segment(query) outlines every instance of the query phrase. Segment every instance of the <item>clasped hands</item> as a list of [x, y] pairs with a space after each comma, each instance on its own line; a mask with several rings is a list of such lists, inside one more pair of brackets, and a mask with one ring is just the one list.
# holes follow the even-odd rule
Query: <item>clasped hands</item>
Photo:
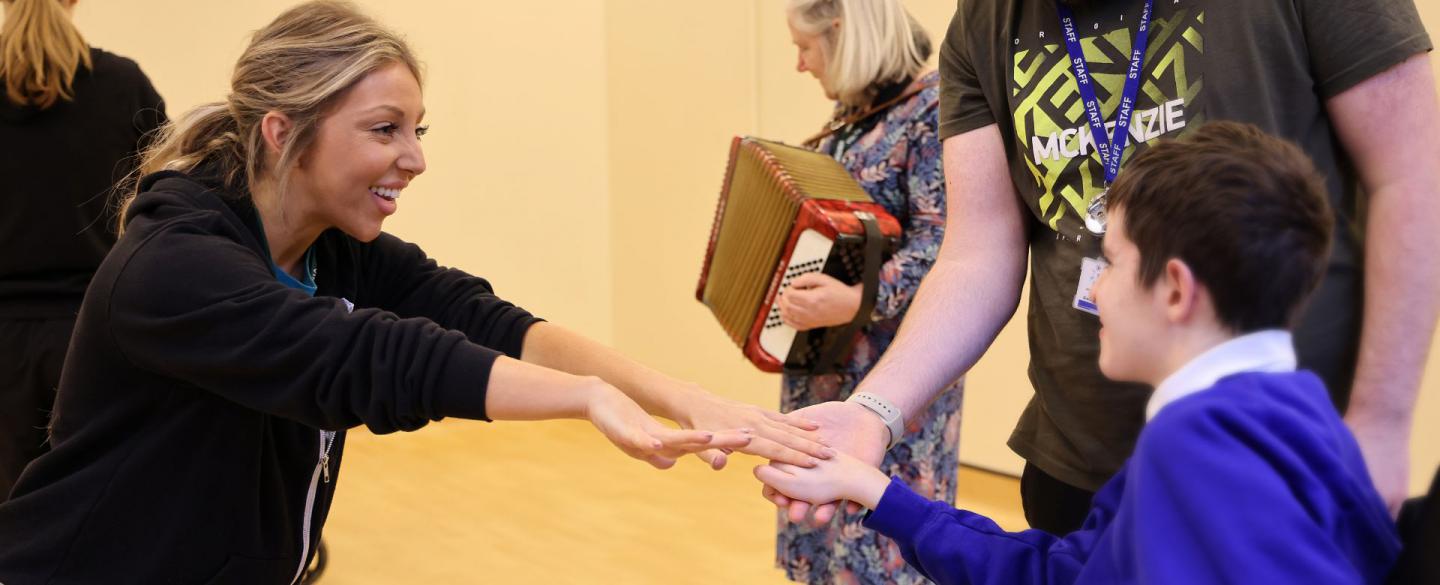
[[675, 421], [683, 428], [677, 429], [664, 426], [624, 393], [597, 379], [587, 399], [585, 416], [607, 439], [628, 455], [662, 469], [670, 468], [679, 457], [692, 453], [717, 470], [725, 467], [730, 453], [741, 452], [799, 467], [812, 467], [837, 453], [822, 440], [817, 422], [797, 414], [783, 414], [714, 395], [696, 385], [674, 382], [654, 394], [674, 397], [674, 404], [657, 412], [661, 416]]
[[662, 470], [673, 466], [677, 458], [692, 452], [718, 470], [725, 466], [728, 454], [737, 451], [769, 459], [770, 463], [756, 467], [753, 473], [765, 484], [763, 494], [768, 500], [787, 510], [790, 521], [799, 523], [808, 517], [817, 526], [831, 521], [841, 500], [873, 508], [889, 481], [877, 468], [884, 454], [887, 431], [882, 421], [859, 405], [846, 402], [826, 402], [785, 414], [720, 398], [693, 387], [678, 390], [689, 394], [678, 414], [671, 415], [684, 429], [666, 428], [617, 390], [600, 394], [599, 400], [592, 400], [587, 418], [621, 450]]
[[799, 466], [773, 459], [768, 464], [755, 467], [754, 474], [763, 484], [762, 495], [778, 507], [787, 510], [787, 519], [799, 524], [809, 518], [812, 525], [819, 526], [831, 522], [841, 501], [848, 502], [849, 513], [857, 513], [860, 507], [874, 509], [889, 483], [888, 477], [878, 468], [884, 457], [889, 432], [882, 420], [860, 405], [850, 402], [833, 401], [816, 404], [789, 413], [818, 423], [820, 439], [835, 450], [835, 454], [813, 466]]
[[729, 453], [740, 452], [768, 459], [770, 463], [754, 468], [755, 476], [765, 484], [763, 494], [768, 500], [787, 510], [792, 522], [802, 522], [808, 517], [817, 525], [831, 521], [841, 500], [873, 508], [889, 481], [877, 468], [883, 457], [888, 433], [882, 421], [859, 405], [846, 402], [825, 402], [784, 414], [715, 396], [692, 384], [668, 389], [675, 395], [685, 396], [667, 416], [681, 425], [681, 430], [664, 426], [619, 390], [602, 383], [587, 402], [586, 418], [623, 452], [663, 470], [672, 466], [679, 457], [693, 453], [717, 470], [725, 466]]

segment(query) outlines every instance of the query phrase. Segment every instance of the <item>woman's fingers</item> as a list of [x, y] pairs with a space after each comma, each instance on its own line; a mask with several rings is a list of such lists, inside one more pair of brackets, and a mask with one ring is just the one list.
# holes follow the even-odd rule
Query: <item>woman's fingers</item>
[[[709, 431], [683, 430], [660, 427], [644, 433], [647, 438], [638, 440], [637, 449], [640, 453], [637, 457], [645, 460], [660, 469], [667, 469], [675, 464], [675, 459], [686, 454], [693, 453], [715, 470], [722, 469], [728, 461], [728, 456], [722, 449], [743, 449], [752, 442], [753, 436], [748, 429], [713, 432]], [[656, 447], [647, 449], [642, 446], [648, 444]]]
[[742, 452], [771, 460], [790, 464], [802, 467], [813, 467], [819, 463], [818, 459], [801, 451], [794, 449], [762, 436], [754, 439], [745, 448], [736, 449]]
[[802, 431], [791, 426], [779, 423], [769, 423], [758, 433], [762, 437], [774, 441], [786, 447], [820, 459], [828, 459], [834, 456], [835, 451], [821, 442], [819, 434], [811, 431]]
[[831, 277], [820, 272], [810, 272], [798, 276], [791, 280], [790, 288], [808, 289], [829, 284], [835, 280]]
[[713, 454], [700, 457], [716, 469], [723, 467], [726, 460], [725, 454], [719, 449], [743, 450], [751, 443], [754, 437], [748, 430], [736, 430], [713, 432], [709, 431], [679, 430], [661, 427], [650, 431], [650, 435], [656, 437], [663, 445], [656, 450], [668, 457], [675, 458], [685, 454], [710, 452]]
[[780, 297], [782, 313], [787, 311], [793, 314], [807, 311], [812, 308], [815, 304], [814, 294], [809, 291], [795, 288], [793, 284]]
[[824, 443], [824, 439], [819, 431], [819, 423], [806, 419], [802, 416], [780, 413], [757, 407], [750, 407], [760, 413], [759, 421], [765, 425], [762, 429], [769, 428], [805, 439], [813, 442]]
[[660, 439], [651, 436], [642, 430], [632, 429], [613, 442], [630, 457], [644, 461], [658, 469], [668, 469], [675, 464], [674, 458], [662, 453], [663, 443]]
[[696, 451], [711, 445], [712, 440], [716, 437], [716, 432], [697, 430], [675, 429], [661, 426], [657, 423], [655, 428], [649, 430], [647, 434], [661, 442], [663, 448], [691, 451]]
[[791, 303], [787, 295], [782, 295], [777, 303], [780, 309], [779, 316], [782, 322], [786, 325], [798, 329], [798, 324], [795, 318], [797, 310]]
[[[820, 426], [818, 422], [814, 421], [793, 413], [782, 413], [765, 409], [759, 409], [762, 414], [769, 420], [809, 431], [814, 431], [818, 430]], [[818, 440], [819, 436], [817, 433], [812, 440]]]
[[767, 465], [773, 468], [780, 472], [790, 476], [797, 474], [801, 470], [798, 467], [781, 462], [776, 462], [772, 461]]
[[718, 449], [708, 449], [696, 453], [696, 456], [707, 463], [713, 470], [720, 470], [724, 468], [728, 460], [726, 453]]
[[754, 440], [755, 436], [754, 429], [746, 429], [730, 430], [714, 432], [712, 440], [707, 445], [711, 449], [731, 450], [740, 449], [745, 447]]
[[781, 295], [779, 303], [781, 320], [787, 325], [804, 332], [810, 328], [811, 317], [809, 308], [810, 302], [805, 296], [804, 292], [788, 288], [786, 294]]
[[661, 470], [669, 469], [675, 465], [676, 461], [673, 459], [656, 454], [648, 454], [642, 459], [654, 467]]

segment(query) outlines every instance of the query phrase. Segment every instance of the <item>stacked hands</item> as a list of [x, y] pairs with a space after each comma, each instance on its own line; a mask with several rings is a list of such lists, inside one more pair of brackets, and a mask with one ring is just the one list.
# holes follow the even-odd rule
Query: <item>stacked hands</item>
[[[658, 413], [677, 422], [683, 429], [665, 427], [620, 390], [596, 379], [598, 387], [587, 404], [586, 418], [620, 450], [657, 468], [669, 469], [681, 455], [694, 454], [718, 471], [726, 465], [728, 455], [736, 451], [768, 459], [770, 463], [754, 468], [755, 476], [764, 483], [763, 496], [785, 510], [791, 522], [810, 521], [819, 527], [834, 518], [840, 501], [849, 500], [852, 513], [860, 506], [873, 509], [888, 484], [888, 478], [877, 468], [883, 458], [889, 432], [881, 419], [857, 404], [836, 401], [817, 404], [785, 414], [715, 396], [696, 385], [667, 380], [655, 394], [680, 397], [675, 405]], [[798, 277], [778, 300], [783, 321], [800, 331], [851, 322], [860, 304], [860, 289], [823, 274], [808, 274]]]
[[826, 402], [785, 414], [715, 396], [689, 384], [672, 390], [686, 397], [671, 417], [684, 428], [676, 429], [664, 426], [624, 393], [610, 385], [598, 381], [587, 402], [585, 417], [613, 444], [628, 455], [663, 470], [673, 466], [678, 458], [692, 453], [717, 470], [725, 467], [729, 453], [740, 452], [768, 459], [770, 463], [756, 467], [754, 473], [764, 484], [763, 497], [788, 511], [789, 520], [802, 523], [808, 516], [816, 526], [831, 521], [841, 500], [849, 500], [853, 512], [860, 506], [873, 509], [888, 485], [888, 478], [877, 469], [885, 450], [887, 430], [882, 421], [859, 405], [845, 402]]
[[670, 468], [680, 456], [693, 453], [717, 470], [726, 466], [728, 455], [736, 451], [799, 467], [813, 467], [836, 454], [819, 432], [820, 424], [798, 414], [782, 414], [751, 405], [721, 398], [690, 384], [679, 384], [669, 389], [672, 395], [684, 397], [672, 411], [663, 415], [681, 424], [682, 430], [664, 426], [633, 400], [618, 389], [597, 379], [586, 403], [585, 417], [613, 444], [628, 455], [662, 469]]
[[801, 466], [772, 458], [768, 465], [756, 466], [754, 474], [764, 484], [762, 495], [780, 508], [788, 510], [787, 516], [791, 522], [800, 523], [808, 517], [814, 526], [824, 525], [832, 520], [840, 502], [848, 500], [850, 513], [857, 512], [861, 506], [873, 510], [890, 481], [878, 468], [884, 457], [889, 432], [883, 421], [862, 406], [849, 402], [833, 401], [816, 404], [794, 411], [791, 415], [817, 421], [821, 438], [836, 451], [835, 456], [811, 466]]

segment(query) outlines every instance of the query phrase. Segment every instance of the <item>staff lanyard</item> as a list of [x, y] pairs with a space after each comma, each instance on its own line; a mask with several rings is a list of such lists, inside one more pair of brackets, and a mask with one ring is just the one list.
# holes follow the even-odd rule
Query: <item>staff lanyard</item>
[[1064, 4], [1057, 4], [1065, 42], [1092, 134], [1104, 164], [1106, 185], [1113, 183], [1118, 174], [1123, 153], [1129, 139], [1129, 129], [1139, 88], [1144, 58], [1148, 42], [1149, 25], [1153, 7], [1153, 0], [1146, 0], [1138, 29], [1133, 45], [1129, 68], [1116, 118], [1112, 141], [1108, 138], [1094, 86], [1078, 35], [1072, 10]]

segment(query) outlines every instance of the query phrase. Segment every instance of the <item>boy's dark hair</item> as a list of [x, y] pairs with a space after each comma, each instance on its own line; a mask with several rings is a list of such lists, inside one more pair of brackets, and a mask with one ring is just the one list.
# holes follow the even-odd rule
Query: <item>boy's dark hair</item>
[[1160, 142], [1133, 156], [1107, 194], [1107, 207], [1123, 211], [1125, 235], [1136, 244], [1140, 255], [1139, 280], [1147, 288], [1160, 277], [1168, 260], [1175, 257], [1186, 263], [1212, 296], [1219, 321], [1238, 333], [1292, 326], [1302, 306], [1325, 272], [1334, 221], [1326, 199], [1326, 186], [1308, 157], [1294, 144], [1268, 135], [1250, 124], [1212, 121], [1179, 140]]

